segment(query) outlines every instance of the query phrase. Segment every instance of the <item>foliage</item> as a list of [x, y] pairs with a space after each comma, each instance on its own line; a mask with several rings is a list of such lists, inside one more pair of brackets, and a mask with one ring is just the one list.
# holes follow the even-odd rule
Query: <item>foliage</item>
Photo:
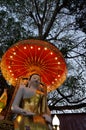
[[82, 0], [66, 0], [68, 1], [67, 6], [67, 7], [70, 11], [70, 13], [75, 14], [77, 26], [75, 27], [79, 26], [78, 27], [82, 29], [82, 32], [83, 30], [86, 34], [86, 1]]

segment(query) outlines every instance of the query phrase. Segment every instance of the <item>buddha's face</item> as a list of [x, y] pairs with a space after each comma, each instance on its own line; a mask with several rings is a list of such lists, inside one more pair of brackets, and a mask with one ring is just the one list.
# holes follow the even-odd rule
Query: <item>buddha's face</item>
[[33, 74], [30, 79], [31, 82], [35, 82], [40, 83], [41, 79], [39, 75], [35, 74]]

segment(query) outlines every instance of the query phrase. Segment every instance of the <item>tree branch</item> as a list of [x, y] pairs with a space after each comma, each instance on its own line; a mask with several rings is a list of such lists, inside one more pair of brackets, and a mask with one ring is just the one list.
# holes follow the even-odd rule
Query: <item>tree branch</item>
[[41, 23], [43, 23], [45, 16], [45, 15], [47, 8], [47, 0], [45, 0], [45, 4], [44, 8], [43, 15], [41, 19]]
[[49, 106], [49, 109], [52, 110], [61, 110], [59, 111], [66, 110], [71, 110], [78, 109], [86, 107], [86, 103], [80, 103], [82, 104], [75, 105], [71, 105], [59, 106]]
[[60, 34], [61, 33], [66, 29], [72, 25], [76, 23], [75, 22], [71, 22], [73, 23], [68, 23], [70, 24], [66, 25], [57, 33], [56, 34], [54, 37], [47, 39], [50, 40], [57, 40], [57, 39]]
[[38, 10], [38, 6], [36, 0], [34, 0], [35, 5], [38, 17], [41, 22], [41, 18]]
[[86, 52], [82, 53], [82, 54], [78, 52], [72, 50], [73, 52], [78, 53], [78, 55], [72, 56], [67, 56], [65, 57], [70, 59], [71, 58], [75, 58], [81, 56], [82, 56], [86, 57], [85, 53], [86, 55]]
[[[70, 101], [69, 96], [65, 96], [61, 93], [59, 89], [57, 89], [58, 92], [63, 98], [64, 99], [69, 103], [74, 104], [74, 103], [78, 103], [86, 99], [86, 97], [81, 99], [81, 100], [74, 101]], [[73, 96], [72, 94], [71, 97]]]
[[57, 15], [64, 6], [65, 8], [66, 2], [64, 2], [64, 5], [63, 3], [60, 7], [59, 5], [59, 2], [57, 2], [56, 7], [53, 14], [51, 19], [49, 23], [43, 36], [43, 39], [47, 39], [45, 38], [47, 37], [50, 30], [54, 22]]

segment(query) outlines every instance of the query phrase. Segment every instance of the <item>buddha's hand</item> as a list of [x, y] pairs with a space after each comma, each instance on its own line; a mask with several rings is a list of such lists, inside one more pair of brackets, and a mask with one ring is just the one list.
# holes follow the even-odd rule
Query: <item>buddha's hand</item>
[[47, 114], [43, 114], [43, 117], [46, 121], [47, 122], [51, 123], [51, 117]]
[[25, 111], [26, 110], [22, 111], [22, 115], [27, 116], [34, 116], [35, 114], [36, 113]]

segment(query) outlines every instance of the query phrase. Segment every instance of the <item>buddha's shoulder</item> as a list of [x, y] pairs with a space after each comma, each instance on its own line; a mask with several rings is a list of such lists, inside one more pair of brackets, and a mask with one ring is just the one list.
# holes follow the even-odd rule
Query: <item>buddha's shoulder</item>
[[19, 90], [25, 90], [27, 88], [23, 85], [20, 85], [19, 88]]

